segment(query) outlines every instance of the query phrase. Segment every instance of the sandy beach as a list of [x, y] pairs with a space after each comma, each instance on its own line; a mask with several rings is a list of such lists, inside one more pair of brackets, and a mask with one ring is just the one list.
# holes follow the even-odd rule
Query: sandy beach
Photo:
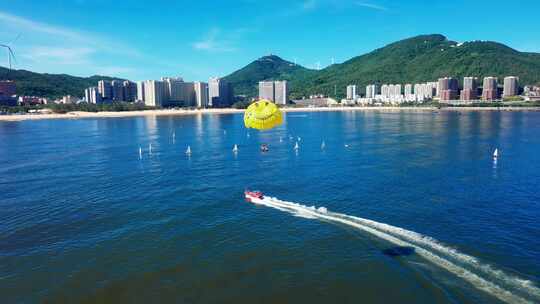
[[[113, 118], [143, 116], [166, 116], [185, 115], [208, 114], [224, 114], [243, 113], [244, 109], [197, 109], [193, 110], [181, 109], [161, 109], [159, 110], [129, 111], [119, 112], [70, 112], [63, 114], [36, 114], [14, 115], [0, 115], [0, 121], [18, 121], [31, 120], [54, 119], [68, 119], [91, 118]], [[343, 111], [382, 111], [389, 112], [410, 111], [414, 112], [429, 111], [540, 111], [539, 107], [506, 107], [502, 108], [492, 107], [451, 107], [438, 109], [434, 107], [317, 107], [313, 108], [284, 108], [282, 112], [320, 112]]]

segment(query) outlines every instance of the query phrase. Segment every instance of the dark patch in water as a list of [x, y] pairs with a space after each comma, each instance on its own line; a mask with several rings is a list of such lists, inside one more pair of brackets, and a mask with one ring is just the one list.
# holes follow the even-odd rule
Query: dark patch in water
[[394, 257], [403, 256], [409, 256], [415, 253], [415, 249], [414, 247], [404, 246], [395, 246], [397, 247], [393, 247], [386, 249], [382, 250], [382, 253], [388, 256]]

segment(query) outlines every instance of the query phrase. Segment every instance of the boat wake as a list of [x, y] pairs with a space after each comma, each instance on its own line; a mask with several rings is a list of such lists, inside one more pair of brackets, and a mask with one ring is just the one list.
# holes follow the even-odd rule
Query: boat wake
[[341, 224], [360, 230], [399, 246], [414, 247], [416, 253], [424, 258], [468, 282], [478, 289], [482, 290], [505, 302], [512, 303], [531, 303], [540, 302], [540, 289], [531, 282], [507, 273], [481, 261], [476, 258], [458, 251], [430, 237], [398, 227], [358, 217], [332, 212], [323, 207], [307, 206], [291, 202], [282, 201], [276, 198], [266, 197], [253, 202], [257, 204], [262, 205], [290, 213], [295, 216], [311, 219], [319, 219]]

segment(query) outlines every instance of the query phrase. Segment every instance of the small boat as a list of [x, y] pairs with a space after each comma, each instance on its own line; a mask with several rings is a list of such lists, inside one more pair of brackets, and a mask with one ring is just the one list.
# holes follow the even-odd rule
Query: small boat
[[187, 155], [191, 155], [192, 153], [190, 146], [188, 146], [185, 153]]
[[294, 150], [299, 150], [299, 147], [298, 142], [296, 142], [294, 148]]
[[245, 198], [247, 202], [255, 203], [265, 198], [262, 192], [260, 191], [252, 191], [246, 190], [244, 194], [245, 194]]
[[496, 148], [493, 154], [493, 158], [495, 159], [498, 158], [499, 154], [498, 149]]
[[325, 141], [322, 141], [321, 146], [321, 150], [324, 150], [326, 146]]
[[237, 144], [235, 144], [232, 150], [235, 154], [236, 153], [238, 152], [238, 148]]
[[139, 147], [139, 158], [142, 159], [142, 149], [143, 148]]
[[262, 144], [260, 148], [261, 150], [261, 152], [268, 152], [269, 150], [269, 148], [267, 144]]
[[345, 144], [344, 146], [345, 148], [349, 148], [350, 147], [349, 144]]
[[149, 147], [149, 154], [152, 154], [152, 145], [150, 142]]
[[283, 140], [281, 136], [279, 139], [280, 144], [282, 141], [283, 143]]

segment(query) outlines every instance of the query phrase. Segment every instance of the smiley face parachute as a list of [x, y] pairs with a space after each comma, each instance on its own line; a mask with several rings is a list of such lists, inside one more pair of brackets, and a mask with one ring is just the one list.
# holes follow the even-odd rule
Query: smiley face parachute
[[255, 102], [250, 105], [245, 112], [244, 117], [244, 121], [246, 128], [252, 128], [260, 130], [266, 130], [271, 129], [282, 124], [283, 120], [281, 110], [272, 102], [268, 100], [262, 99]]

